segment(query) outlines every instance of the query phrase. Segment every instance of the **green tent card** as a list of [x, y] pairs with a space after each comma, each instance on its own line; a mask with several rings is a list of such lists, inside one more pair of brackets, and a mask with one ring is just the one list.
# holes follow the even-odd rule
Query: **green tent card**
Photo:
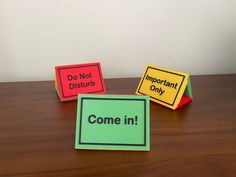
[[86, 94], [78, 94], [78, 105], [77, 114], [75, 146], [76, 149], [87, 149], [110, 150], [125, 150], [150, 151], [150, 139], [149, 116], [149, 96], [138, 96], [134, 95], [130, 96], [126, 95], [108, 95]]

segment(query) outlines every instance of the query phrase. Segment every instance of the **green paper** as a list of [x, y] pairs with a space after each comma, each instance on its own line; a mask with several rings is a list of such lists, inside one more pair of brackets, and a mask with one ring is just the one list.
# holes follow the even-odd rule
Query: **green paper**
[[78, 100], [77, 119], [76, 128], [75, 149], [89, 149], [112, 150], [127, 150], [150, 151], [150, 139], [149, 116], [149, 96], [143, 96], [105, 95], [83, 94], [78, 94]]
[[190, 75], [188, 78], [188, 83], [186, 88], [185, 91], [184, 95], [187, 96], [191, 97], [192, 98], [193, 97], [192, 92], [191, 84]]

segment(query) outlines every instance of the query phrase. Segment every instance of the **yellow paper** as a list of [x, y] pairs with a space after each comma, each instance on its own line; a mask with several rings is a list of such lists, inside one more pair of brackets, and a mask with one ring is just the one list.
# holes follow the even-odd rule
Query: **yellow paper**
[[141, 79], [138, 87], [136, 91], [136, 94], [141, 95], [149, 95], [151, 100], [158, 103], [163, 105], [172, 109], [176, 109], [183, 95], [187, 85], [189, 74], [159, 67], [151, 65], [147, 65], [147, 67], [144, 74]]

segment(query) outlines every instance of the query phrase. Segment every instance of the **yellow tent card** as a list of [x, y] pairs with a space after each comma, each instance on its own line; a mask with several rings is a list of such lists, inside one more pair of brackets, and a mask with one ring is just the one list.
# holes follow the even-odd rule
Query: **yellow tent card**
[[156, 66], [151, 65], [147, 65], [147, 67], [144, 74], [141, 79], [138, 87], [136, 91], [136, 94], [141, 95], [149, 95], [151, 100], [155, 102], [163, 105], [174, 110], [180, 107], [186, 103], [191, 101], [192, 99], [192, 92], [190, 78], [189, 74], [172, 70], [163, 68]]

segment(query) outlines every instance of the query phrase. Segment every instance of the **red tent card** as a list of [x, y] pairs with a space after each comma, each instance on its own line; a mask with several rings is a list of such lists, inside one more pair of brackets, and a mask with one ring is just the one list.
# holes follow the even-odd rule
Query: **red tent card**
[[61, 101], [65, 101], [69, 100], [76, 99], [78, 94], [86, 94], [91, 93], [95, 94], [106, 93], [106, 90], [102, 73], [100, 63], [96, 62], [98, 63], [94, 63], [80, 64], [72, 65], [56, 66], [55, 68], [56, 76], [55, 87], [57, 91]]

